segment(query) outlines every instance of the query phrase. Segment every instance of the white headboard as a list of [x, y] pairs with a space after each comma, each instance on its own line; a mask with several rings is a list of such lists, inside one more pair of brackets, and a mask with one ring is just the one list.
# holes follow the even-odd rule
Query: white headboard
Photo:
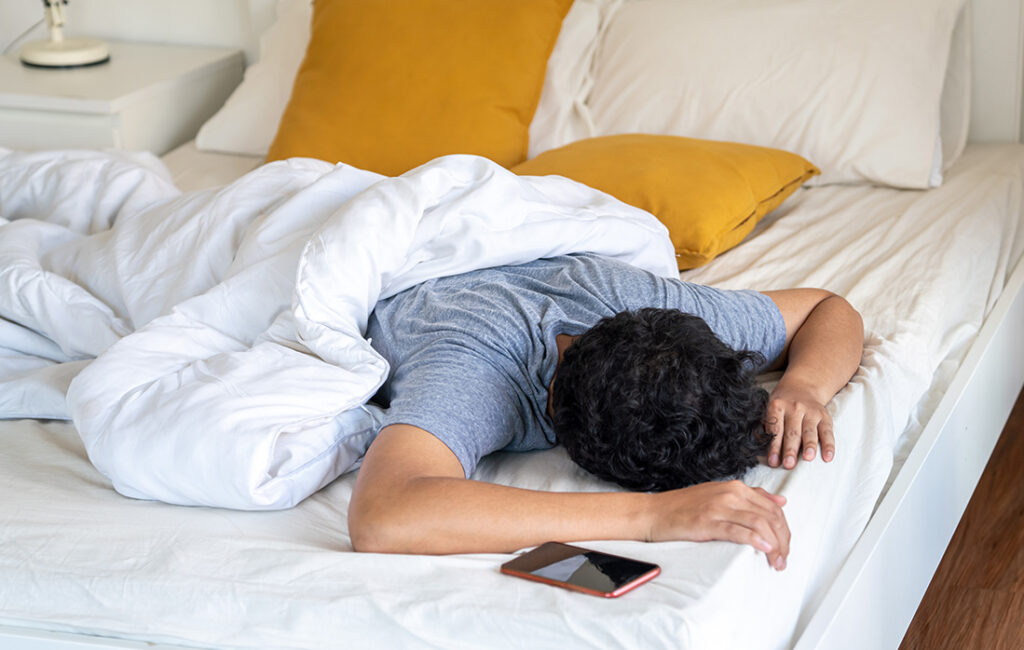
[[971, 115], [969, 140], [973, 142], [1000, 141], [1024, 141], [1024, 0], [971, 0], [969, 8], [972, 27], [972, 76]]

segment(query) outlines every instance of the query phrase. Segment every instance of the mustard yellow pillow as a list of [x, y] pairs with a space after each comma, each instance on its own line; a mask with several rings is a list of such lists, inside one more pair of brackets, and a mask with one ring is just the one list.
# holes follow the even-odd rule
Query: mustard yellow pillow
[[739, 243], [767, 213], [776, 208], [819, 169], [798, 155], [779, 150], [743, 144], [647, 134], [630, 134], [594, 138], [580, 141], [544, 153], [513, 168], [514, 173], [525, 175], [561, 175], [603, 191], [627, 203], [651, 212], [668, 227], [680, 270], [697, 267]]
[[268, 153], [268, 161], [303, 155], [343, 163], [394, 176], [444, 154], [465, 153], [484, 155], [507, 167], [526, 160], [528, 130], [540, 96], [548, 59], [572, 0], [315, 0], [309, 45], [276, 135]]

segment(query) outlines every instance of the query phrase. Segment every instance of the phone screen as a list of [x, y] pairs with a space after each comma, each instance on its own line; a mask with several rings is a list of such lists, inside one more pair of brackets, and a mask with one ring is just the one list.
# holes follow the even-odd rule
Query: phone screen
[[649, 580], [660, 573], [660, 568], [654, 564], [555, 542], [548, 542], [502, 565], [502, 572], [596, 595], [608, 597], [616, 597]]

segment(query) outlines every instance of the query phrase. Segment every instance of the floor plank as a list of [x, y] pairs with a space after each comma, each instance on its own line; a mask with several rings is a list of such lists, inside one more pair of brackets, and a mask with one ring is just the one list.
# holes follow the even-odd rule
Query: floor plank
[[1022, 392], [936, 573], [900, 646], [900, 650], [931, 650], [937, 648], [1016, 650], [1024, 649], [1024, 392]]

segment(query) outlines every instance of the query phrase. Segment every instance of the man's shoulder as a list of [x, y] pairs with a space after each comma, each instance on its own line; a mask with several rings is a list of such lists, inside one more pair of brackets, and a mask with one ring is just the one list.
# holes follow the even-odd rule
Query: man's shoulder
[[652, 275], [647, 271], [621, 260], [592, 252], [579, 252], [570, 254], [542, 258], [522, 265], [505, 267], [511, 271], [534, 270], [557, 270], [587, 277], [592, 277], [596, 275], [630, 275], [634, 274], [646, 276]]

